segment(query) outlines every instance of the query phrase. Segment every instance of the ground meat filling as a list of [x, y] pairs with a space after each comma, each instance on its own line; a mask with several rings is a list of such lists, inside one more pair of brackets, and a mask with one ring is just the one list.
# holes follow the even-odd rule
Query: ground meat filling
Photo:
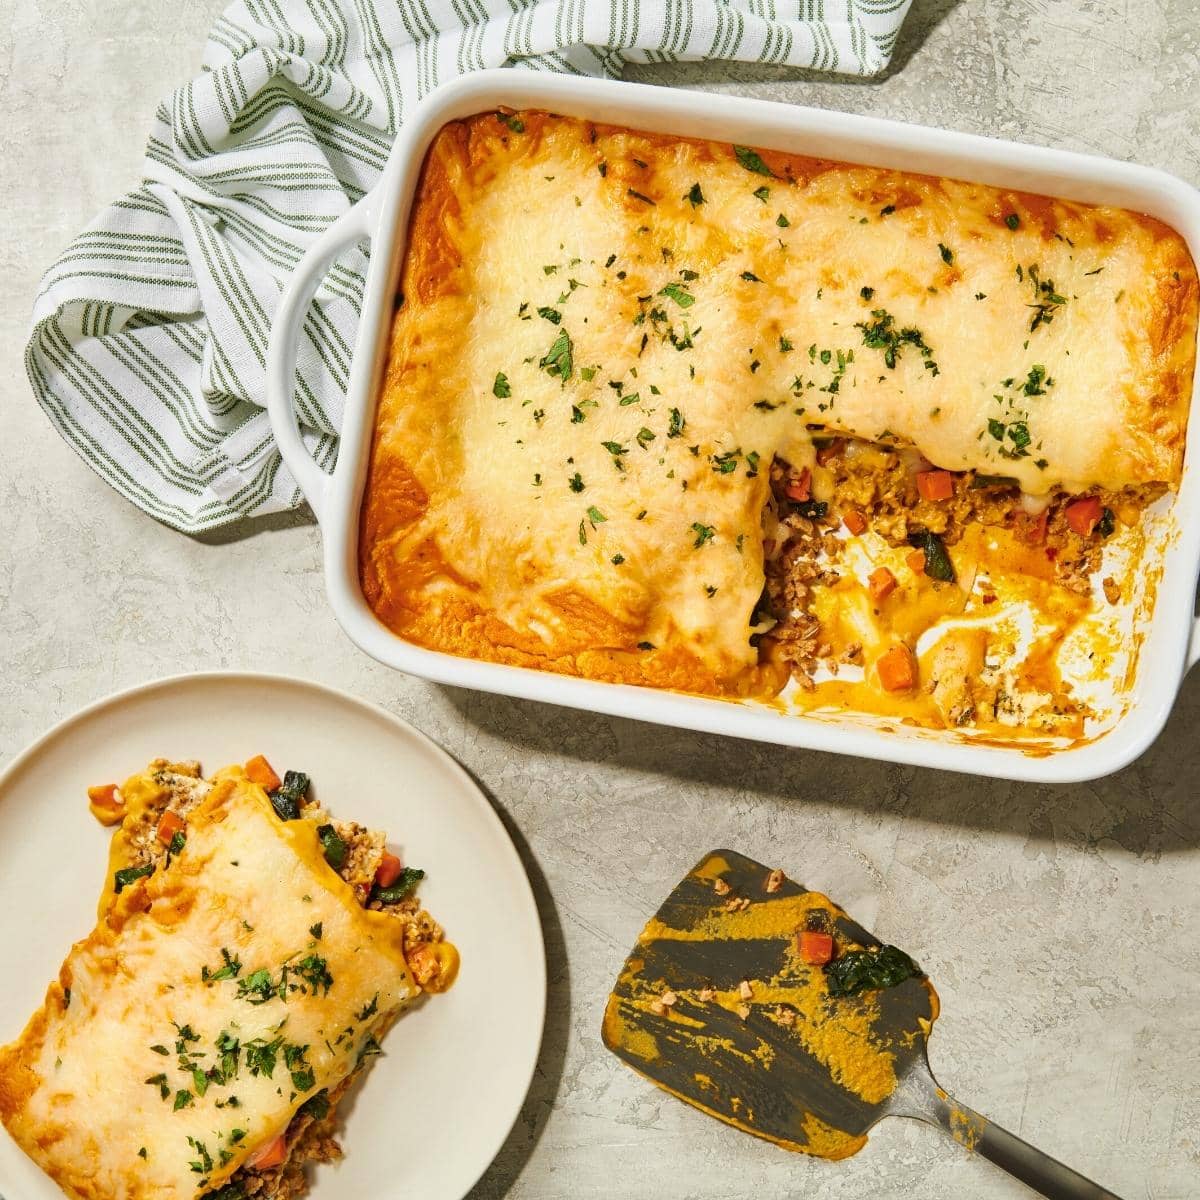
[[[954, 547], [972, 524], [1005, 528], [1024, 544], [1043, 547], [1057, 583], [1076, 593], [1091, 594], [1107, 538], [1117, 525], [1136, 525], [1144, 509], [1165, 493], [1165, 485], [1152, 484], [1115, 493], [1094, 489], [1080, 498], [1055, 489], [1042, 507], [1030, 506], [1014, 480], [972, 471], [950, 473], [950, 494], [936, 500], [923, 497], [916, 476], [932, 468], [913, 447], [843, 438], [817, 438], [817, 468], [798, 469], [777, 458], [770, 469], [771, 492], [763, 516], [765, 588], [754, 620], [762, 657], [787, 664], [801, 689], [812, 690], [818, 665], [836, 675], [839, 662], [861, 662], [861, 646], [847, 645], [836, 657], [812, 608], [816, 590], [836, 584], [842, 575], [843, 527], [853, 533], [871, 531], [893, 546], [902, 548], [923, 535], [934, 534], [946, 547]], [[1094, 498], [1100, 519], [1082, 533], [1071, 505]], [[1121, 587], [1110, 575], [1100, 582], [1104, 596], [1111, 605], [1122, 601]]]

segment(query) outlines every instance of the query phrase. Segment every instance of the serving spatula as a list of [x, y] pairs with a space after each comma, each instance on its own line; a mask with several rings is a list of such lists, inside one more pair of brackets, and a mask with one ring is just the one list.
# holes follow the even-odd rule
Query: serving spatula
[[[809, 891], [758, 862], [726, 849], [708, 853], [674, 890], [646, 926], [621, 971], [606, 1008], [602, 1038], [609, 1049], [660, 1087], [720, 1120], [786, 1148], [838, 1159], [859, 1151], [869, 1130], [885, 1116], [904, 1116], [929, 1122], [1052, 1200], [1111, 1200], [1116, 1196], [951, 1098], [933, 1079], [926, 1054], [927, 1038], [939, 1010], [936, 992], [912, 961], [896, 950], [879, 960], [882, 944], [825, 897]], [[843, 967], [900, 964], [884, 988], [867, 984], [842, 996], [830, 994], [863, 983], [845, 972], [803, 962], [797, 936], [804, 930], [831, 932]]]

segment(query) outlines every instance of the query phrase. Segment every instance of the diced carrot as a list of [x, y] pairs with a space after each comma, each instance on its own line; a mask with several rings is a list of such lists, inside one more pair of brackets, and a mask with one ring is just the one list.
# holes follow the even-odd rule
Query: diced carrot
[[877, 662], [877, 669], [880, 681], [885, 690], [896, 692], [909, 690], [915, 685], [917, 672], [915, 659], [908, 647], [902, 644], [896, 644], [883, 654]]
[[853, 535], [860, 535], [867, 529], [867, 521], [864, 515], [857, 510], [849, 509], [843, 515], [843, 522], [848, 531]]
[[893, 573], [886, 567], [881, 566], [872, 572], [868, 579], [869, 593], [873, 600], [880, 602], [893, 592], [897, 585], [897, 581]]
[[827, 445], [817, 450], [816, 459], [819, 465], [824, 466], [842, 453], [845, 447], [845, 440], [841, 438], [835, 438]]
[[796, 935], [797, 952], [804, 963], [815, 965], [823, 965], [831, 961], [833, 954], [833, 938], [831, 933], [813, 930], [803, 930]]
[[273, 1141], [262, 1146], [251, 1154], [246, 1161], [247, 1168], [259, 1171], [264, 1171], [277, 1166], [284, 1162], [287, 1156], [286, 1134], [280, 1134]]
[[787, 484], [785, 491], [788, 498], [796, 502], [805, 502], [811, 499], [811, 469], [805, 466], [797, 479]]
[[1101, 518], [1103, 510], [1099, 498], [1092, 496], [1071, 502], [1064, 508], [1064, 514], [1068, 524], [1075, 533], [1085, 537], [1090, 535]]
[[1023, 533], [1025, 542], [1033, 546], [1044, 545], [1046, 540], [1049, 516], [1049, 510], [1045, 509], [1036, 517], [1025, 521]]
[[125, 808], [115, 784], [91, 786], [87, 789], [90, 811], [102, 825], [111, 826], [121, 821], [125, 815]]
[[925, 556], [923, 551], [913, 551], [906, 556], [905, 560], [906, 564], [915, 574], [922, 575], [925, 573]]
[[168, 809], [162, 813], [156, 829], [156, 835], [159, 841], [169, 846], [176, 834], [182, 832], [186, 827], [186, 821], [178, 814]]
[[954, 485], [952, 473], [937, 469], [918, 472], [916, 478], [918, 492], [922, 499], [929, 501], [940, 501], [952, 498], [954, 491]]
[[381, 888], [389, 888], [399, 878], [403, 870], [402, 860], [389, 852], [384, 852], [374, 878], [377, 885]]
[[245, 772], [248, 778], [268, 792], [276, 791], [282, 786], [282, 782], [265, 757], [258, 755], [249, 760], [245, 765]]

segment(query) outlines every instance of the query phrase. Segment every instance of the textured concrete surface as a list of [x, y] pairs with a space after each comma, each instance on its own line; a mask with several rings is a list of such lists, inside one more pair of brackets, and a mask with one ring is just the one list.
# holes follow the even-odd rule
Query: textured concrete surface
[[[197, 67], [204, 32], [220, 1], [4, 0], [0, 36], [0, 107], [7, 128], [0, 168], [0, 264], [6, 284], [0, 328], [0, 761], [82, 703], [157, 675], [215, 666], [283, 671], [331, 683], [386, 704], [440, 740], [482, 781], [515, 828], [541, 898], [551, 962], [550, 1016], [541, 1064], [523, 1116], [476, 1197], [892, 1197], [1017, 1197], [1028, 1193], [922, 1125], [887, 1121], [857, 1158], [838, 1165], [807, 1161], [733, 1132], [660, 1094], [603, 1052], [597, 1034], [604, 997], [626, 948], [664, 891], [701, 852], [724, 843], [776, 863], [841, 898], [876, 932], [911, 949], [936, 979], [945, 1007], [930, 1048], [936, 1073], [966, 1101], [1128, 1196], [1173, 1200], [1200, 1195], [1200, 805], [1200, 679], [1187, 680], [1165, 736], [1140, 762], [1113, 779], [1066, 789], [1015, 786], [748, 745], [432, 687], [367, 662], [338, 632], [322, 597], [317, 530], [300, 518], [194, 541], [151, 523], [110, 492], [53, 434], [31, 400], [20, 361], [27, 316], [40, 272], [98, 205], [136, 180], [141, 146], [156, 99]], [[891, 75], [871, 84], [742, 67], [679, 67], [636, 74], [712, 93], [746, 93], [1111, 154], [1161, 166], [1200, 184], [1200, 14], [1191, 0], [918, 0]]]

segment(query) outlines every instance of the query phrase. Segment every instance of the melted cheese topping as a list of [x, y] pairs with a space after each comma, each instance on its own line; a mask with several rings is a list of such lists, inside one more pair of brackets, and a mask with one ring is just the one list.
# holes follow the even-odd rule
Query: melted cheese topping
[[1197, 277], [1182, 238], [1159, 222], [1138, 214], [948, 180], [643, 133], [525, 112], [510, 120], [487, 114], [445, 127], [431, 149], [415, 206], [364, 503], [360, 555], [364, 595], [382, 621], [407, 639], [452, 653], [609, 679], [727, 695], [775, 691], [783, 680], [759, 661], [749, 625], [764, 582], [760, 522], [772, 457], [810, 465], [815, 432], [912, 443], [936, 466], [1013, 476], [1029, 494], [1179, 480], [1195, 347]]
[[[313, 821], [278, 821], [263, 790], [242, 777], [221, 780], [189, 817], [186, 847], [166, 868], [125, 888], [103, 911], [95, 931], [73, 947], [43, 1005], [17, 1041], [0, 1051], [0, 1118], [19, 1145], [72, 1197], [176, 1200], [219, 1187], [258, 1148], [283, 1132], [301, 1103], [321, 1089], [337, 1087], [417, 991], [402, 953], [402, 922], [359, 906], [352, 890], [324, 861]], [[266, 971], [278, 985], [284, 965], [288, 965], [286, 998], [238, 993], [255, 972]], [[231, 957], [241, 963], [235, 977], [204, 978], [228, 966]], [[212, 1068], [222, 1068], [223, 1076], [200, 1081]]]

